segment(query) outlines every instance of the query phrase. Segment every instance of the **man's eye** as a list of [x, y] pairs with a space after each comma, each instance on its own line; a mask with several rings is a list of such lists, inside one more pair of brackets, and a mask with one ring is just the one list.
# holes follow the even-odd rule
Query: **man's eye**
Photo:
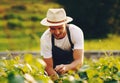
[[51, 28], [51, 30], [56, 30], [53, 28]]
[[57, 29], [61, 30], [63, 28], [61, 27]]

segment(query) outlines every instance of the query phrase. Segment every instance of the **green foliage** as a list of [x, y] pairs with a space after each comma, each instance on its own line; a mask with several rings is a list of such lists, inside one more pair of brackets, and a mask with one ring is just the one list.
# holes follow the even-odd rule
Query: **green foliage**
[[[67, 0], [53, 0], [63, 5], [67, 12], [68, 16], [70, 16], [74, 18], [73, 22], [71, 22], [81, 27], [85, 34], [85, 38], [103, 38], [107, 37], [107, 34], [112, 33], [114, 33], [119, 34], [120, 32], [120, 21], [119, 10], [118, 12], [120, 5], [118, 4], [120, 4], [119, 0], [91, 0], [93, 1], [89, 0], [79, 0], [73, 1], [75, 0], [69, 0], [69, 4]], [[72, 7], [71, 5], [72, 3]]]
[[14, 72], [10, 72], [8, 75], [8, 83], [24, 83], [24, 80], [23, 76], [18, 75], [16, 76], [15, 77]]
[[44, 75], [45, 70], [44, 72], [44, 70], [46, 65], [44, 61], [43, 61], [41, 57], [35, 57], [30, 54], [26, 54], [23, 56], [15, 56], [15, 57], [11, 55], [7, 55], [9, 56], [5, 58], [5, 57], [2, 58], [0, 62], [0, 74], [1, 72], [0, 76], [1, 74], [0, 80], [4, 79], [2, 83], [6, 83], [5, 82], [7, 79], [8, 83], [25, 83], [23, 82], [28, 83], [52, 83], [52, 81], [48, 76]]
[[[30, 54], [26, 54], [22, 55], [16, 56], [9, 55], [6, 57], [2, 57], [0, 61], [0, 79], [2, 83], [25, 83], [23, 82], [32, 83], [53, 83], [53, 82], [50, 78], [50, 77], [44, 74], [46, 65], [42, 58], [43, 57], [35, 56], [34, 56]], [[95, 83], [97, 80], [97, 83], [119, 83], [120, 79], [120, 64], [119, 66], [120, 61], [120, 57], [111, 56], [105, 55], [107, 56], [102, 57], [97, 60], [95, 60], [85, 59], [84, 64], [79, 70], [75, 72], [76, 71], [71, 70], [64, 74], [58, 76], [60, 77], [56, 80], [54, 80], [54, 83]]]
[[24, 19], [19, 15], [12, 13], [8, 13], [6, 14], [1, 18], [4, 20], [17, 19], [23, 21]]
[[[115, 35], [111, 34], [107, 37], [109, 38], [101, 39], [97, 39], [89, 40], [85, 40], [85, 50], [89, 50], [87, 51], [92, 50], [97, 50], [101, 51], [110, 50], [120, 50], [119, 44], [120, 40], [120, 39], [119, 35]], [[114, 42], [114, 43], [113, 44], [113, 42]]]
[[60, 5], [56, 3], [46, 3], [46, 6], [45, 3], [43, 1], [39, 0], [21, 0], [23, 1], [17, 0], [12, 1], [6, 0], [0, 0], [0, 51], [11, 50], [40, 50], [40, 43], [39, 41], [42, 34], [47, 28], [47, 27], [40, 25], [40, 21], [46, 16], [46, 11], [50, 8], [60, 7]]
[[11, 29], [20, 28], [22, 28], [22, 24], [20, 22], [12, 21], [8, 21], [7, 26], [8, 27]]
[[26, 6], [22, 5], [15, 5], [11, 7], [11, 9], [19, 11], [23, 10], [24, 11], [27, 9]]
[[34, 21], [38, 21], [43, 20], [38, 17], [36, 16], [31, 16], [30, 18], [34, 23]]
[[7, 14], [3, 16], [3, 19], [7, 19], [5, 20], [16, 18], [17, 16], [16, 15], [11, 13], [12, 14]]
[[120, 68], [119, 64], [120, 60], [119, 62], [120, 58], [119, 57], [111, 56], [105, 56], [101, 58], [97, 61], [91, 63], [90, 65], [90, 69], [87, 70], [87, 74], [89, 78], [89, 81], [92, 81], [89, 83], [93, 83], [95, 79], [96, 80], [97, 78], [97, 80], [107, 83], [108, 80], [110, 82], [115, 80], [118, 81], [120, 80], [119, 71], [120, 73]]
[[71, 71], [67, 72], [66, 74], [60, 75], [60, 78], [54, 82], [57, 83], [96, 83], [97, 80], [97, 83], [119, 83], [120, 79], [120, 68], [119, 64], [120, 60], [120, 57], [111, 56], [105, 55], [107, 56], [104, 56], [98, 59], [99, 60], [96, 60], [92, 61], [94, 60], [85, 59], [85, 63], [77, 72]]

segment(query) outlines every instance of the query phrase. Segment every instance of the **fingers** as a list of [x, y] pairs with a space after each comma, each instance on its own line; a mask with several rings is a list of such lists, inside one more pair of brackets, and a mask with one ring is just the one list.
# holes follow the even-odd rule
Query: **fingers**
[[61, 74], [65, 73], [66, 72], [66, 68], [65, 65], [61, 64], [62, 65], [57, 65], [55, 69], [55, 71]]
[[63, 67], [64, 65], [62, 63], [61, 65], [57, 65], [55, 68], [56, 71], [60, 71]]

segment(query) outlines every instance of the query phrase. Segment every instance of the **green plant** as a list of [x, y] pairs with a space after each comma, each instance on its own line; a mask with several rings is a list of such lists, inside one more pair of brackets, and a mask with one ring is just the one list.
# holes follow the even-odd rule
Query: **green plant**
[[53, 82], [58, 83], [87, 83], [88, 78], [86, 70], [90, 69], [89, 68], [89, 65], [84, 65], [77, 71], [75, 71], [71, 70], [64, 74], [59, 76], [59, 79], [58, 79]]
[[49, 77], [44, 74], [45, 70], [44, 72], [44, 69], [46, 65], [42, 59], [42, 57], [34, 57], [34, 56], [30, 54], [26, 54], [23, 56], [15, 56], [9, 55], [7, 58], [3, 57], [0, 61], [0, 80], [4, 79], [2, 83], [6, 83], [4, 82], [8, 81], [8, 83], [24, 83], [26, 81], [28, 83], [52, 83], [52, 81]]
[[38, 17], [36, 16], [35, 16], [31, 16], [30, 19], [34, 22], [42, 20]]
[[27, 9], [25, 5], [15, 5], [10, 8], [13, 10], [21, 11], [19, 10], [24, 11]]
[[120, 72], [120, 68], [119, 64], [120, 62], [120, 58], [119, 57], [111, 56], [105, 56], [101, 58], [97, 61], [94, 62], [93, 61], [89, 70], [87, 70], [88, 78], [89, 76], [90, 80], [94, 79], [98, 79], [104, 82], [104, 83], [116, 81], [118, 82], [120, 79], [120, 74], [119, 76]]
[[21, 28], [23, 27], [21, 23], [21, 22], [12, 21], [8, 21], [7, 25], [10, 29]]

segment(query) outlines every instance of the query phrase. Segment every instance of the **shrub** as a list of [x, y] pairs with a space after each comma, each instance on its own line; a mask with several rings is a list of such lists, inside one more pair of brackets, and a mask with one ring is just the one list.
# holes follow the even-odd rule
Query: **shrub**
[[5, 14], [3, 17], [3, 19], [7, 19], [5, 20], [10, 19], [16, 18], [16, 15], [12, 13], [10, 14]]
[[46, 65], [42, 59], [43, 58], [39, 57], [36, 58], [30, 54], [24, 54], [24, 56], [20, 55], [22, 56], [14, 56], [14, 57], [10, 54], [11, 55], [7, 55], [9, 56], [5, 58], [5, 57], [0, 60], [0, 73], [1, 73], [0, 77], [1, 83], [7, 83], [6, 81], [8, 81], [8, 83], [24, 83], [24, 82], [27, 83], [53, 83], [51, 79], [48, 76], [44, 75], [44, 69]]
[[33, 21], [40, 21], [41, 19], [39, 17], [35, 16], [31, 16], [30, 19]]
[[21, 28], [23, 27], [21, 23], [20, 22], [8, 21], [7, 25], [10, 29]]
[[11, 7], [11, 9], [15, 10], [19, 10], [17, 11], [22, 10], [26, 10], [27, 9], [25, 5], [15, 5]]

